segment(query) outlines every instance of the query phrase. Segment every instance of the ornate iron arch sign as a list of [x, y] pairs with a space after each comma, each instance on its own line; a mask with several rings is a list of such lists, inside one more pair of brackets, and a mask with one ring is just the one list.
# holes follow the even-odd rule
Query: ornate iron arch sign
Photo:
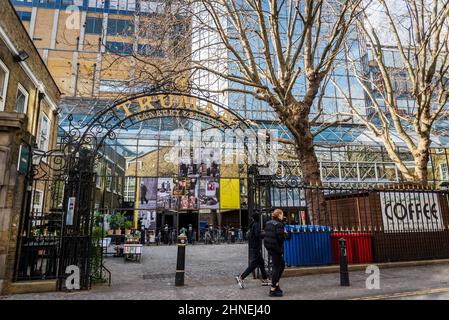
[[240, 129], [243, 131], [252, 131], [253, 129], [249, 123], [234, 111], [210, 99], [189, 93], [173, 91], [156, 91], [148, 93], [147, 92], [132, 96], [120, 101], [114, 103], [98, 112], [87, 122], [76, 123], [73, 119], [73, 115], [68, 116], [69, 124], [68, 129], [62, 138], [63, 143], [71, 142], [71, 144], [76, 146], [73, 152], [79, 151], [83, 146], [90, 145], [95, 145], [97, 150], [101, 147], [105, 139], [116, 139], [115, 129], [128, 129], [143, 121], [160, 118], [169, 117], [176, 117], [197, 120], [203, 123], [207, 123], [213, 127], [221, 130], [228, 129]]

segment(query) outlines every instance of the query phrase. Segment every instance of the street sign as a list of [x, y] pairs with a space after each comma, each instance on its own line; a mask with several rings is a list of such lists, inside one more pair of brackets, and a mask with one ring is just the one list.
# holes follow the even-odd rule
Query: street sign
[[30, 151], [28, 147], [23, 145], [21, 145], [19, 150], [18, 169], [19, 174], [26, 174], [28, 171], [28, 164], [30, 157]]
[[70, 197], [68, 200], [67, 210], [66, 221], [66, 225], [73, 225], [73, 217], [74, 213], [75, 203], [76, 198], [74, 197]]

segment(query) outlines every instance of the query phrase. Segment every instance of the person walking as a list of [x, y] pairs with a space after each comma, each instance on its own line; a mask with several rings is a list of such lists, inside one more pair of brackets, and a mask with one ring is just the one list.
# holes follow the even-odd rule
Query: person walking
[[141, 189], [140, 190], [141, 194], [140, 198], [141, 200], [141, 204], [144, 204], [145, 201], [145, 205], [146, 203], [147, 205], [149, 200], [146, 197], [146, 195], [148, 191], [147, 187], [146, 185], [142, 183], [141, 185]]
[[269, 292], [269, 296], [276, 297], [283, 297], [283, 292], [279, 286], [279, 281], [285, 268], [285, 264], [283, 256], [283, 248], [284, 240], [288, 240], [290, 237], [290, 233], [284, 231], [284, 222], [283, 224], [284, 215], [282, 209], [275, 209], [272, 213], [272, 220], [268, 221], [264, 229], [265, 232], [264, 237], [264, 245], [272, 259], [272, 275], [271, 288]]
[[255, 213], [252, 216], [252, 221], [250, 225], [248, 247], [249, 245], [250, 262], [247, 268], [240, 276], [236, 276], [235, 278], [240, 288], [243, 289], [244, 287], [244, 279], [257, 268], [260, 268], [261, 273], [262, 277], [262, 285], [270, 285], [270, 282], [267, 276], [264, 263], [264, 260], [262, 256], [262, 237], [261, 227], [259, 222], [260, 218], [259, 214]]

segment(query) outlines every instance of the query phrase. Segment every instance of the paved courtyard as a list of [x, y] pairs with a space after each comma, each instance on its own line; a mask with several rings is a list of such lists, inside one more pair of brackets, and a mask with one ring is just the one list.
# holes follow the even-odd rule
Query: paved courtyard
[[[234, 299], [238, 300], [251, 299], [272, 299], [267, 296], [268, 288], [260, 286], [259, 280], [248, 279], [244, 290], [238, 288], [233, 277], [246, 267], [247, 257], [247, 244], [231, 244], [229, 245], [195, 245], [187, 247], [185, 287], [174, 287], [174, 280], [177, 250], [175, 246], [145, 247], [141, 263], [124, 262], [123, 258], [108, 257], [105, 264], [112, 271], [112, 286], [96, 285], [90, 291], [45, 293], [16, 295], [2, 298], [7, 299], [161, 299]], [[346, 299], [368, 297], [387, 299], [419, 298], [445, 299], [449, 298], [449, 264], [406, 268], [382, 269], [380, 273], [380, 290], [367, 290], [365, 284], [367, 276], [364, 271], [350, 272], [351, 287], [339, 287], [339, 273], [303, 276], [282, 279], [281, 286], [285, 293], [284, 299]]]

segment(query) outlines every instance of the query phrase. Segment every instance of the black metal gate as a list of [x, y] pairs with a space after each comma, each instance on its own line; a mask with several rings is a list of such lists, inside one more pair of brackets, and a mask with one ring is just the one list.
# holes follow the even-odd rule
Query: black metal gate
[[95, 157], [89, 149], [81, 148], [78, 152], [74, 152], [78, 147], [67, 135], [61, 138], [63, 142], [58, 149], [47, 152], [34, 153], [33, 162], [27, 176], [27, 186], [24, 202], [22, 219], [19, 229], [15, 271], [15, 280], [45, 280], [54, 279], [58, 280], [58, 288], [63, 290], [66, 268], [71, 265], [77, 266], [80, 271], [80, 288], [85, 289], [89, 288], [91, 233], [91, 213], [94, 179], [94, 172], [93, 168]]
[[[80, 289], [88, 289], [95, 274], [104, 269], [100, 240], [91, 236], [95, 220], [94, 211], [96, 168], [104, 154], [101, 148], [105, 148], [106, 140], [118, 139], [115, 130], [126, 130], [147, 119], [175, 116], [198, 120], [208, 124], [213, 128], [226, 128], [246, 130], [252, 128], [245, 120], [233, 111], [208, 98], [177, 91], [176, 87], [168, 83], [166, 90], [155, 89], [115, 103], [97, 112], [91, 119], [84, 122], [74, 120], [72, 115], [68, 115], [68, 128], [60, 130], [58, 147], [54, 150], [43, 152], [32, 150], [33, 160], [27, 176], [27, 188], [19, 230], [14, 280], [57, 279], [59, 290], [64, 289], [67, 266], [77, 266], [80, 272]], [[174, 97], [178, 97], [178, 105], [173, 104], [171, 111], [167, 104], [173, 103]], [[208, 104], [206, 109], [197, 107]], [[201, 100], [199, 105], [191, 105]], [[100, 259], [95, 258], [99, 253]]]

